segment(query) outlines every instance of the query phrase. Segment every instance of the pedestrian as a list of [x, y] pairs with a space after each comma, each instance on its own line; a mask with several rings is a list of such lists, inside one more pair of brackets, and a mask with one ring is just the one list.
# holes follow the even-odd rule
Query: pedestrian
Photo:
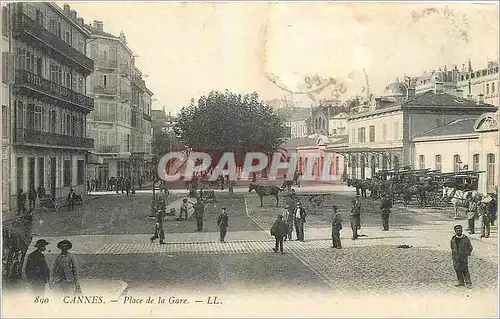
[[296, 231], [297, 241], [301, 241], [304, 242], [304, 227], [306, 215], [305, 207], [304, 209], [303, 205], [299, 202], [297, 202], [295, 211], [294, 216], [294, 220]]
[[478, 204], [477, 206], [478, 201], [477, 198], [472, 198], [469, 203], [467, 210], [468, 226], [468, 230], [470, 234], [475, 234], [475, 221], [478, 217]]
[[389, 222], [390, 210], [392, 207], [392, 202], [387, 195], [388, 194], [385, 194], [382, 200], [381, 207], [380, 205], [382, 221], [383, 231], [388, 231], [389, 229]]
[[334, 212], [332, 218], [332, 234], [331, 232], [332, 238], [332, 248], [334, 248], [341, 249], [342, 247], [340, 237], [340, 232], [342, 228], [342, 218], [340, 214], [337, 209], [337, 205], [333, 207]]
[[489, 238], [490, 235], [491, 219], [490, 211], [488, 210], [487, 203], [480, 201], [482, 202], [478, 202], [478, 210], [481, 222], [481, 238]]
[[35, 190], [34, 186], [31, 186], [29, 189], [28, 196], [29, 204], [29, 208], [30, 210], [34, 208], [37, 196], [37, 192]]
[[188, 219], [188, 213], [187, 215], [188, 207], [188, 200], [189, 199], [185, 198], [182, 203], [181, 205], [180, 212], [180, 220], [184, 220], [183, 217], [184, 215], [186, 222]]
[[68, 194], [67, 198], [69, 209], [70, 211], [74, 210], [74, 206], [76, 194], [74, 192], [72, 188], [70, 188], [70, 192]]
[[46, 247], [49, 243], [43, 239], [39, 239], [35, 244], [36, 250], [32, 252], [28, 255], [25, 270], [25, 274], [33, 292], [38, 296], [43, 297], [45, 292], [45, 287], [50, 278], [50, 270], [45, 257], [43, 253], [46, 249]]
[[357, 219], [358, 223], [357, 228], [358, 230], [361, 229], [361, 216], [362, 206], [361, 201], [359, 196], [356, 196], [355, 198], [356, 202], [355, 206], [356, 206]]
[[286, 237], [285, 235], [284, 241], [291, 240], [292, 238], [293, 226], [294, 214], [293, 214], [291, 209], [290, 206], [286, 205], [285, 208], [283, 215], [283, 220], [286, 222], [288, 230], [287, 235]]
[[451, 242], [452, 258], [455, 272], [456, 272], [458, 282], [455, 286], [459, 287], [465, 285], [469, 288], [471, 288], [472, 284], [470, 275], [468, 267], [468, 258], [471, 254], [473, 247], [471, 244], [470, 240], [467, 236], [463, 235], [463, 227], [459, 225], [454, 226], [455, 235], [452, 237]]
[[217, 224], [220, 230], [220, 241], [224, 243], [225, 241], [225, 237], [227, 233], [228, 221], [228, 216], [226, 211], [226, 207], [224, 207], [223, 206], [222, 211], [217, 218]]
[[357, 206], [356, 201], [355, 199], [350, 202], [352, 202], [352, 206], [351, 211], [349, 215], [350, 222], [350, 226], [352, 231], [352, 240], [354, 240], [358, 239], [359, 235], [358, 234], [359, 216], [358, 209], [359, 211], [359, 206]]
[[53, 277], [52, 280], [52, 284], [54, 288], [58, 289], [65, 295], [77, 294], [81, 293], [81, 289], [79, 284], [78, 269], [78, 265], [75, 256], [68, 251], [72, 248], [72, 243], [67, 240], [63, 240], [57, 244], [57, 248], [61, 250], [61, 252], [57, 257], [53, 265], [52, 270]]
[[26, 207], [25, 203], [26, 201], [26, 195], [21, 188], [18, 191], [17, 198], [17, 202], [18, 214], [22, 215], [23, 214], [25, 213]]
[[151, 243], [153, 244], [156, 239], [160, 240], [159, 244], [161, 245], [166, 244], [164, 241], [165, 237], [163, 223], [165, 215], [164, 211], [162, 209], [158, 209], [156, 213], [156, 220], [155, 225], [154, 236], [150, 238]]
[[283, 248], [283, 242], [284, 238], [288, 233], [288, 229], [287, 225], [283, 220], [283, 216], [279, 214], [276, 220], [272, 226], [270, 231], [271, 235], [275, 237], [275, 246], [273, 249], [274, 252], [277, 252], [279, 247], [279, 249], [282, 254], [284, 253]]
[[43, 185], [40, 185], [37, 192], [38, 194], [38, 198], [44, 198], [46, 194], [46, 193], [45, 189]]
[[201, 199], [199, 198], [198, 198], [194, 208], [195, 210], [194, 214], [195, 214], [196, 221], [197, 227], [196, 231], [202, 231], [203, 229], [204, 208], [204, 205]]

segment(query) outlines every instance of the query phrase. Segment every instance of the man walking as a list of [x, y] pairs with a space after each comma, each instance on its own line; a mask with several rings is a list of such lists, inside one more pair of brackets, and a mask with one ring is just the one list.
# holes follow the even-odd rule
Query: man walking
[[26, 207], [25, 203], [26, 201], [26, 195], [21, 188], [18, 191], [17, 199], [17, 203], [18, 213], [20, 215], [24, 214]]
[[293, 239], [292, 238], [293, 227], [294, 221], [294, 215], [292, 212], [291, 208], [289, 206], [285, 206], [285, 211], [283, 215], [283, 220], [286, 222], [288, 230], [287, 234], [284, 239], [284, 241]]
[[332, 248], [342, 249], [341, 243], [340, 236], [340, 231], [342, 228], [342, 219], [340, 214], [337, 210], [337, 206], [333, 206], [334, 213], [332, 217]]
[[355, 199], [355, 203], [357, 218], [357, 223], [358, 221], [357, 228], [358, 230], [361, 229], [361, 216], [362, 206], [361, 201], [359, 196], [356, 196]]
[[392, 207], [392, 203], [389, 199], [387, 195], [384, 195], [380, 208], [382, 213], [381, 215], [382, 217], [382, 221], [383, 231], [388, 231], [389, 229], [389, 222], [390, 210]]
[[198, 197], [197, 202], [194, 206], [195, 211], [195, 215], [197, 227], [196, 231], [202, 231], [203, 229], [204, 208], [204, 204], [202, 202], [200, 198], [199, 199]]
[[489, 238], [490, 234], [491, 218], [490, 211], [488, 210], [487, 203], [486, 203], [482, 201], [478, 203], [478, 209], [481, 221], [481, 238]]
[[70, 211], [74, 210], [74, 206], [75, 198], [76, 194], [74, 192], [72, 188], [70, 188], [70, 191], [67, 197], [68, 204], [69, 208]]
[[28, 255], [25, 270], [26, 277], [34, 293], [38, 296], [44, 296], [46, 283], [49, 281], [50, 275], [50, 269], [48, 265], [45, 257], [43, 253], [46, 249], [46, 247], [49, 243], [43, 239], [39, 239], [35, 244], [36, 250], [32, 252]]
[[468, 224], [468, 230], [470, 234], [475, 234], [475, 221], [478, 217], [478, 202], [477, 198], [472, 198], [469, 203], [467, 212]]
[[350, 216], [349, 214], [350, 221], [350, 225], [352, 232], [352, 240], [354, 240], [358, 239], [359, 234], [358, 236], [359, 217], [359, 206], [357, 206], [356, 200], [352, 200], [352, 204], [353, 206], [351, 209]]
[[163, 220], [165, 216], [163, 210], [159, 209], [157, 210], [155, 228], [154, 236], [150, 238], [151, 243], [155, 243], [153, 242], [157, 239], [161, 240], [160, 241], [160, 245], [165, 244], [166, 244], [164, 241], [165, 237], [164, 233]]
[[225, 206], [224, 208], [223, 206], [222, 210], [217, 219], [217, 224], [220, 230], [220, 240], [223, 244], [225, 241], [225, 237], [227, 233], [228, 221], [228, 217]]
[[455, 286], [459, 287], [465, 285], [469, 288], [471, 288], [472, 284], [468, 267], [468, 258], [471, 254], [473, 248], [469, 239], [467, 236], [463, 235], [463, 229], [461, 225], [454, 226], [455, 235], [452, 237], [451, 242], [452, 258], [454, 267], [457, 277], [458, 282]]
[[306, 214], [305, 210], [303, 206], [299, 201], [296, 206], [294, 220], [296, 231], [297, 241], [301, 241], [304, 242], [304, 226]]
[[180, 220], [184, 220], [183, 217], [184, 215], [187, 222], [188, 218], [188, 199], [186, 198], [182, 200], [184, 201], [183, 202], [180, 209]]
[[31, 210], [35, 207], [36, 197], [37, 199], [37, 194], [33, 185], [32, 187], [30, 187], [28, 194], [29, 205], [29, 209]]
[[283, 221], [283, 217], [282, 215], [278, 215], [278, 217], [271, 228], [270, 232], [272, 237], [273, 235], [275, 238], [275, 246], [273, 249], [274, 252], [277, 252], [279, 247], [280, 252], [283, 254], [283, 241], [284, 237], [288, 234], [288, 229], [287, 224]]

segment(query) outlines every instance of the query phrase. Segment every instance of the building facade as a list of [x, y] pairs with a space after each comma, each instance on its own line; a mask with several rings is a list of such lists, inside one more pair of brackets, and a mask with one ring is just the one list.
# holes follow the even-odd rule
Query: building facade
[[10, 174], [9, 186], [10, 210], [14, 209], [17, 190], [39, 189], [42, 185], [47, 194], [56, 199], [64, 199], [72, 187], [77, 194], [85, 195], [86, 153], [93, 148], [93, 140], [86, 137], [86, 117], [94, 108], [94, 100], [86, 94], [86, 78], [94, 71], [94, 62], [86, 56], [86, 42], [90, 35], [84, 27], [84, 22], [68, 5], [63, 9], [50, 2], [23, 2], [6, 5], [7, 26], [8, 52], [3, 53], [8, 60], [8, 101], [6, 117], [11, 125], [7, 127]]
[[349, 146], [341, 148], [329, 148], [330, 151], [341, 154], [345, 157], [349, 167], [348, 175], [353, 178], [371, 178], [379, 169], [392, 169], [404, 166], [413, 166], [417, 159], [413, 145], [413, 139], [422, 133], [449, 123], [464, 117], [464, 115], [475, 116], [494, 111], [495, 107], [480, 101], [476, 102], [446, 93], [439, 82], [432, 90], [416, 94], [414, 88], [410, 88], [402, 82], [396, 82], [388, 86], [384, 95], [376, 99], [368, 111], [349, 116], [348, 122]]
[[87, 178], [91, 180], [97, 179], [102, 185], [112, 177], [140, 177], [149, 170], [144, 163], [151, 159], [151, 145], [152, 135], [151, 116], [152, 92], [146, 87], [141, 71], [135, 66], [134, 53], [128, 46], [123, 31], [118, 37], [103, 31], [103, 21], [94, 21], [92, 26], [86, 24], [86, 29], [91, 33], [91, 39], [87, 45], [88, 54], [95, 62], [95, 72], [91, 75], [87, 85], [88, 92], [95, 99], [95, 110], [90, 114], [87, 124], [88, 136], [95, 140], [94, 152], [102, 158], [102, 164], [97, 163], [89, 170]]

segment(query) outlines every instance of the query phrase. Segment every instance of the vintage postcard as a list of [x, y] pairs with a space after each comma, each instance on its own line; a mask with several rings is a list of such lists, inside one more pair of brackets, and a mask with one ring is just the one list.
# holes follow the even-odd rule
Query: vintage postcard
[[2, 242], [2, 316], [7, 318], [110, 317], [385, 317], [498, 317], [498, 293], [499, 67], [499, 8], [497, 2], [242, 2], [75, 2], [2, 1], [1, 176]]

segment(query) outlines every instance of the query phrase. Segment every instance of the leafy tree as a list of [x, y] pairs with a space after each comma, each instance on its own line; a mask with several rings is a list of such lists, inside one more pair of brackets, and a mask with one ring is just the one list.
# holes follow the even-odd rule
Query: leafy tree
[[180, 142], [173, 132], [161, 132], [153, 135], [152, 146], [152, 150], [153, 154], [157, 154], [157, 155], [161, 156], [166, 153], [180, 150], [183, 148]]
[[202, 96], [196, 104], [193, 99], [189, 106], [183, 108], [180, 112], [175, 130], [185, 145], [196, 151], [209, 153], [213, 159], [219, 157], [225, 152], [235, 152], [236, 165], [242, 166], [245, 154], [250, 151], [257, 151], [269, 154], [278, 149], [283, 142], [282, 138], [286, 132], [286, 128], [282, 124], [280, 117], [273, 111], [271, 107], [259, 101], [257, 93], [242, 95], [227, 91], [223, 92], [213, 91], [206, 96]]

